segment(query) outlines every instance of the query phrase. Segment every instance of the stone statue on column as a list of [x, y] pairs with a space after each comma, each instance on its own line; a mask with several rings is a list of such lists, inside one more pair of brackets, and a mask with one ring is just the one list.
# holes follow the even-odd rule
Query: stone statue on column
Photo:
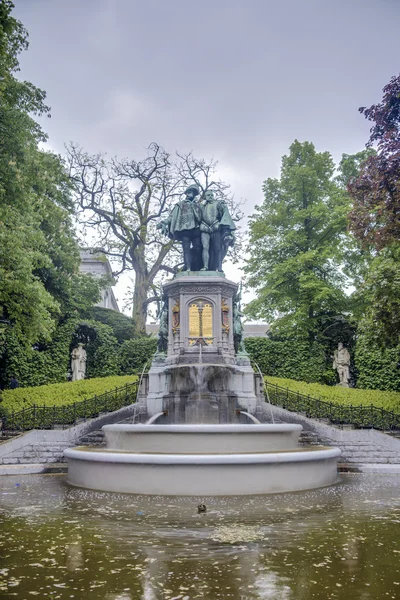
[[71, 363], [72, 381], [82, 380], [85, 378], [86, 366], [86, 352], [84, 348], [82, 343], [79, 343], [77, 348], [73, 348], [71, 355]]
[[333, 368], [338, 372], [339, 378], [339, 385], [343, 387], [349, 387], [350, 375], [350, 354], [341, 341], [338, 345], [338, 349], [334, 351], [334, 355]]

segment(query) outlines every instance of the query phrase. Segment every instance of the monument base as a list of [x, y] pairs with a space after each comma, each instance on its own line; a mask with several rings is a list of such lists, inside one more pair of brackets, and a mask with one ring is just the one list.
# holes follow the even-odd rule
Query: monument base
[[238, 286], [234, 282], [227, 280], [222, 272], [180, 272], [174, 279], [164, 284], [163, 288], [168, 306], [168, 348], [166, 353], [158, 353], [154, 356], [145, 387], [140, 393], [141, 413], [151, 417], [163, 411], [169, 414], [159, 422], [180, 423], [192, 423], [201, 417], [195, 415], [200, 411], [207, 423], [231, 423], [239, 420], [237, 411], [242, 410], [254, 415], [259, 412], [256, 406], [264, 402], [263, 387], [257, 380], [246, 352], [235, 353], [234, 340], [235, 319], [234, 315]]

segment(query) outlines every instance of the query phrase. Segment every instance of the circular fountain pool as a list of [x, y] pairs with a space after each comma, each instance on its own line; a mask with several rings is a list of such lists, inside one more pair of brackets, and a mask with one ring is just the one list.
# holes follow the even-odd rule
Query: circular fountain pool
[[337, 478], [337, 459], [340, 454], [340, 449], [314, 446], [309, 448], [297, 447], [302, 426], [292, 424], [212, 425], [208, 424], [192, 425], [105, 425], [106, 448], [79, 447], [65, 450], [65, 455], [68, 459], [68, 481], [71, 485], [106, 491], [164, 495], [205, 495], [214, 496], [260, 494], [295, 491], [325, 486], [334, 483]]

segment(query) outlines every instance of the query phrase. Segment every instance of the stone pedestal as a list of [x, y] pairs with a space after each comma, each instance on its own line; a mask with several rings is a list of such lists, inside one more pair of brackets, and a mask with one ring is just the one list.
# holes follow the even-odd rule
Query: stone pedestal
[[149, 373], [148, 388], [139, 398], [149, 417], [163, 411], [168, 411], [167, 421], [173, 423], [191, 422], [228, 423], [236, 421], [236, 411], [240, 409], [253, 414], [257, 412], [257, 403], [264, 400], [261, 385], [257, 382], [247, 354], [235, 354], [233, 337], [232, 300], [238, 289], [238, 284], [228, 280], [219, 272], [182, 272], [162, 287], [168, 299], [168, 349], [166, 354], [155, 354]]

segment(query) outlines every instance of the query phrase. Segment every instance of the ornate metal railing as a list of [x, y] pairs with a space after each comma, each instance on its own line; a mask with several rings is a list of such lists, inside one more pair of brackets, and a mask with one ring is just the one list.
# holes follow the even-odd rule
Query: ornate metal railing
[[2, 432], [20, 432], [35, 429], [44, 429], [65, 428], [70, 427], [82, 421], [96, 417], [103, 413], [111, 412], [136, 402], [138, 386], [138, 382], [135, 382], [106, 392], [100, 395], [68, 405], [58, 406], [42, 406], [34, 405], [17, 412], [12, 412], [2, 417]]
[[265, 384], [265, 391], [266, 399], [270, 402], [292, 412], [302, 413], [308, 417], [318, 419], [326, 419], [331, 423], [337, 425], [352, 425], [358, 428], [372, 428], [386, 431], [393, 430], [400, 430], [400, 414], [383, 409], [375, 406], [343, 405], [325, 401], [270, 383], [266, 379]]

